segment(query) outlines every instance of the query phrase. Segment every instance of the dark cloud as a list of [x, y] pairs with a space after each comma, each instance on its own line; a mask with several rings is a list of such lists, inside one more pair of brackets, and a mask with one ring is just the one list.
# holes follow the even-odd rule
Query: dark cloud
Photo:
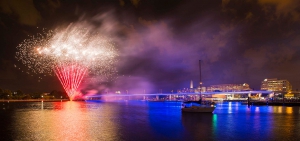
[[5, 13], [13, 17], [18, 20], [19, 23], [26, 25], [31, 25], [29, 26], [37, 25], [37, 23], [41, 20], [41, 16], [39, 12], [37, 10], [34, 5], [33, 0], [26, 0], [22, 1], [18, 0], [1, 0], [0, 8], [1, 6], [1, 12]]
[[140, 1], [141, 0], [130, 0], [132, 4], [136, 7], [138, 7], [138, 5]]
[[271, 12], [266, 9], [271, 9], [266, 7], [273, 7], [275, 8], [275, 12], [274, 13], [276, 16], [276, 18], [287, 17], [291, 18], [292, 21], [298, 21], [299, 23], [299, 19], [300, 13], [298, 9], [300, 8], [300, 2], [297, 0], [258, 0], [258, 3], [263, 6], [263, 9], [265, 9], [265, 12]]
[[[203, 60], [203, 81], [205, 86], [223, 83], [249, 83], [252, 88], [259, 89], [261, 81], [265, 78], [271, 78], [288, 79], [296, 89], [300, 85], [300, 81], [296, 78], [299, 68], [299, 45], [299, 2], [295, 0], [259, 0], [255, 1], [249, 0], [242, 1], [238, 0], [193, 1], [165, 1], [121, 0], [109, 2], [105, 1], [78, 1], [74, 2], [68, 1], [24, 1], [17, 3], [6, 1], [1, 1], [2, 14], [8, 17], [1, 21], [2, 29], [7, 28], [7, 36], [12, 31], [11, 27], [16, 27], [22, 30], [22, 35], [26, 32], [33, 35], [38, 31], [29, 27], [34, 25], [41, 27], [55, 28], [67, 25], [72, 22], [78, 24], [87, 23], [87, 27], [92, 27], [99, 32], [111, 37], [116, 43], [119, 55], [117, 66], [119, 73], [118, 79], [113, 82], [87, 82], [80, 87], [84, 91], [94, 90], [101, 91], [114, 91], [119, 89], [123, 91], [130, 89], [137, 92], [147, 88], [147, 91], [157, 92], [160, 88], [167, 92], [189, 86], [189, 81], [193, 80], [196, 84], [199, 80], [198, 60]], [[0, 42], [9, 48], [14, 48], [15, 44], [9, 43], [2, 38]], [[22, 8], [18, 8], [24, 2], [30, 12], [22, 13]], [[20, 36], [8, 42], [19, 42], [23, 40], [24, 36]], [[9, 55], [13, 55], [15, 50], [11, 50]], [[18, 24], [14, 26], [7, 26], [12, 23]], [[25, 15], [32, 17], [22, 19]], [[19, 20], [8, 20], [14, 18]], [[21, 27], [26, 24], [28, 27]]]

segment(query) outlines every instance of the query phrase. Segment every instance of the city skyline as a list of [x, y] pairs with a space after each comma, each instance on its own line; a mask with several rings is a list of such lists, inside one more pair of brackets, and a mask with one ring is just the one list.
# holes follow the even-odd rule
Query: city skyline
[[[238, 86], [246, 86], [243, 88], [237, 88], [240, 90], [244, 89], [245, 90], [264, 90], [269, 91], [267, 90], [274, 91], [294, 91], [298, 91], [298, 89], [292, 89], [292, 84], [289, 83], [289, 80], [284, 79], [272, 78], [264, 78], [260, 83], [261, 85], [259, 89], [252, 89], [252, 88], [247, 82], [241, 83], [226, 83], [218, 84], [206, 85], [202, 85], [202, 89], [204, 88], [206, 89], [201, 91], [214, 91], [210, 88], [215, 87], [222, 87], [222, 85], [231, 87], [230, 89], [232, 89], [232, 87]], [[192, 79], [190, 82], [189, 88], [187, 87], [182, 88], [189, 91], [191, 89], [195, 90], [199, 89], [200, 85], [193, 87], [194, 85], [194, 83]], [[208, 88], [212, 90], [207, 90]], [[231, 85], [233, 86], [230, 86]], [[285, 86], [286, 85], [288, 86]], [[283, 90], [280, 90], [281, 89]]]
[[22, 41], [40, 33], [44, 30], [53, 30], [65, 27], [71, 24], [85, 24], [89, 27], [95, 27], [99, 32], [104, 33], [111, 37], [115, 43], [118, 50], [119, 56], [116, 66], [119, 73], [114, 81], [92, 81], [99, 78], [90, 75], [79, 88], [84, 92], [91, 90], [103, 91], [118, 88], [141, 90], [137, 88], [147, 88], [147, 91], [156, 91], [161, 88], [169, 91], [176, 88], [189, 87], [189, 81], [193, 80], [195, 88], [199, 79], [198, 60], [202, 60], [202, 81], [205, 86], [228, 83], [232, 84], [247, 83], [254, 89], [260, 89], [261, 81], [266, 78], [288, 79], [293, 86], [293, 90], [300, 88], [299, 74], [300, 64], [300, 39], [299, 32], [300, 17], [299, 8], [300, 2], [296, 0], [280, 1], [261, 0], [253, 1], [222, 0], [204, 1], [195, 1], [169, 0], [162, 2], [158, 0], [151, 1], [135, 0], [101, 1], [92, 0], [86, 1], [80, 0], [75, 2], [67, 1], [2, 1], [0, 5], [1, 12], [0, 27], [1, 31], [0, 44], [0, 89], [19, 89], [30, 92], [39, 91], [64, 90], [55, 76], [46, 77], [28, 72], [26, 67], [15, 58], [16, 48]]
[[[298, 91], [298, 89], [292, 89], [292, 85], [290, 84], [288, 80], [283, 79], [271, 78], [267, 78], [261, 81], [261, 87], [258, 89], [252, 89], [252, 87], [247, 83], [241, 83], [237, 84], [237, 83], [233, 84], [228, 83], [207, 85], [202, 85], [202, 91], [205, 92], [214, 92], [215, 90], [220, 90], [221, 93], [222, 92], [239, 91], [261, 91], [259, 90], [266, 91], [281, 91], [285, 92], [294, 91]], [[175, 88], [170, 91], [163, 91], [166, 89], [160, 88], [155, 92], [154, 90], [152, 93], [179, 93], [183, 92], [192, 93], [198, 93], [198, 92], [200, 85], [196, 86], [193, 81], [192, 79], [189, 84], [189, 87]], [[115, 90], [109, 91], [109, 90], [105, 92], [99, 93], [94, 90], [88, 91], [84, 94], [116, 94], [144, 94], [146, 93], [145, 89], [141, 88], [144, 91], [141, 91], [133, 93], [130, 89], [120, 89], [116, 88]], [[23, 91], [20, 89], [16, 89], [12, 90], [0, 88], [3, 91], [10, 91], [13, 93], [17, 92], [18, 93]], [[287, 89], [285, 89], [284, 84], [283, 84], [278, 85], [273, 83], [283, 83], [281, 82], [286, 81], [289, 85]], [[53, 90], [49, 91], [41, 92], [42, 93], [47, 93], [54, 92], [57, 90]], [[229, 87], [228, 90], [221, 90], [219, 89], [224, 89], [220, 87], [227, 87], [225, 86]], [[270, 83], [268, 86], [268, 81], [270, 81]], [[149, 93], [148, 90], [147, 93]]]

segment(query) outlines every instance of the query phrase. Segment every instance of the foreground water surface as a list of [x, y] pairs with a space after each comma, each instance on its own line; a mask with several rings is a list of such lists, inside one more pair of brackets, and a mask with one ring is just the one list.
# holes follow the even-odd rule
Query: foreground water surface
[[180, 109], [181, 107], [181, 102], [158, 102], [136, 101], [100, 102], [71, 102], [6, 102], [0, 103], [0, 140], [91, 140], [122, 141], [147, 140], [151, 141], [182, 140], [281, 140], [300, 140], [300, 107], [271, 106], [252, 106], [242, 105], [237, 102], [230, 102], [218, 103], [217, 107], [213, 114], [201, 113], [182, 113]]

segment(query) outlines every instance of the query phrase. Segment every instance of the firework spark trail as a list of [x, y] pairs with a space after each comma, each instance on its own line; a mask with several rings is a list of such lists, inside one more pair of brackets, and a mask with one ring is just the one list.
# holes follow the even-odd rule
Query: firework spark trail
[[71, 100], [74, 95], [83, 78], [87, 70], [87, 68], [79, 65], [77, 64], [72, 64], [74, 65], [66, 66], [57, 66], [54, 71], [58, 77], [64, 88], [71, 98]]
[[74, 25], [70, 24], [66, 29], [44, 32], [43, 34], [39, 34], [23, 41], [17, 48], [16, 58], [29, 68], [28, 69], [35, 73], [50, 74], [54, 72], [71, 99], [77, 92], [78, 87], [87, 73], [94, 75], [101, 75], [110, 80], [116, 72], [113, 66], [117, 54], [114, 48], [113, 42], [108, 38], [102, 36], [94, 29], [88, 29], [86, 25]]

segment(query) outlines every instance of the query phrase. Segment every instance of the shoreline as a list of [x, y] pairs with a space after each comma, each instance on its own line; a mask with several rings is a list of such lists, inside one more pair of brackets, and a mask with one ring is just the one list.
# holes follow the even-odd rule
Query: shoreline
[[68, 99], [35, 99], [21, 100], [14, 100], [16, 99], [10, 100], [6, 100], [2, 99], [1, 101], [0, 99], [0, 103], [4, 103], [5, 101], [5, 103], [14, 102], [60, 102], [71, 101]]
[[274, 102], [270, 101], [249, 101], [249, 103], [247, 102], [243, 102], [240, 104], [244, 105], [248, 105], [252, 106], [250, 105], [257, 106], [265, 106], [263, 105], [270, 106], [300, 106], [300, 102], [296, 101], [295, 102], [293, 101], [272, 101]]

